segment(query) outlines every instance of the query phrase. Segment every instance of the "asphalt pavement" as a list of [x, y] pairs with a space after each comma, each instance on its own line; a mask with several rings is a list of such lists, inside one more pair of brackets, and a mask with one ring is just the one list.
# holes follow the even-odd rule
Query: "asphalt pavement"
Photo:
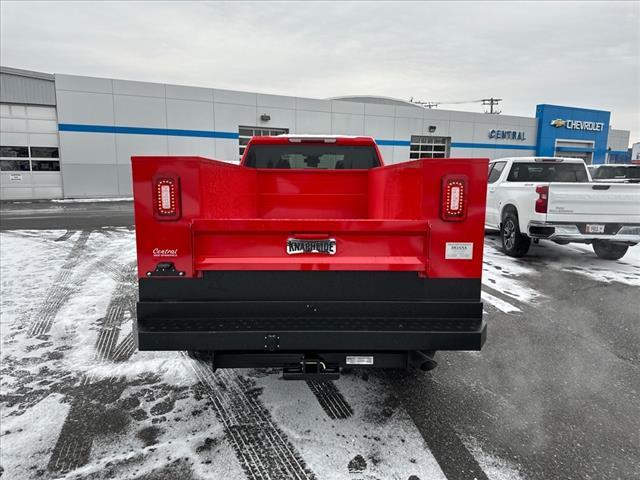
[[44, 201], [4, 202], [0, 203], [0, 230], [33, 229], [84, 229], [108, 227], [132, 226], [134, 222], [133, 213], [133, 202], [129, 200], [92, 202], [60, 200], [51, 202]]
[[[173, 353], [147, 357], [135, 352], [130, 325], [136, 297], [132, 202], [69, 203], [2, 203], [0, 214], [3, 248], [2, 390], [3, 424], [1, 443], [19, 445], [31, 440], [37, 447], [32, 455], [16, 460], [3, 453], [2, 467], [7, 478], [224, 478], [275, 478], [422, 479], [633, 479], [640, 471], [640, 263], [639, 246], [618, 262], [597, 259], [587, 247], [540, 242], [523, 260], [502, 256], [496, 236], [486, 236], [483, 284], [488, 333], [487, 343], [481, 352], [438, 352], [439, 366], [430, 373], [355, 370], [328, 384], [279, 381], [279, 373], [265, 370], [209, 372], [203, 364]], [[63, 413], [36, 426], [25, 419], [44, 415], [46, 405]], [[107, 280], [84, 283], [86, 272], [101, 270]], [[30, 266], [23, 271], [15, 256], [33, 254]], [[49, 271], [48, 256], [58, 255], [57, 273]], [[97, 318], [86, 327], [74, 318]], [[40, 281], [42, 286], [30, 293], [23, 289]], [[31, 306], [25, 308], [19, 296], [34, 299]]]

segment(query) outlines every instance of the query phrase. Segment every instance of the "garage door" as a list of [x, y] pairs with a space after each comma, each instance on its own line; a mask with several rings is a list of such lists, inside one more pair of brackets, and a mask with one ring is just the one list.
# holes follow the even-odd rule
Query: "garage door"
[[57, 124], [55, 107], [8, 104], [1, 104], [0, 109], [0, 199], [5, 200], [62, 198], [62, 193]]

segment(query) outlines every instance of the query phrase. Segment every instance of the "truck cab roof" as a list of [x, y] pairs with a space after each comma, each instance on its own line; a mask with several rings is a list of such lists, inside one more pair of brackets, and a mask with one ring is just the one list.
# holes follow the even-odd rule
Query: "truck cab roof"
[[554, 157], [530, 156], [528, 157], [511, 157], [499, 158], [491, 160], [490, 163], [494, 163], [500, 161], [512, 161], [515, 163], [544, 162], [552, 162], [575, 163], [584, 164], [583, 160], [579, 158], [559, 157]]
[[368, 136], [329, 135], [311, 134], [285, 134], [276, 136], [256, 136], [251, 138], [248, 145], [255, 144], [275, 144], [304, 143], [320, 143], [361, 146], [362, 145], [376, 145], [375, 141], [372, 137]]

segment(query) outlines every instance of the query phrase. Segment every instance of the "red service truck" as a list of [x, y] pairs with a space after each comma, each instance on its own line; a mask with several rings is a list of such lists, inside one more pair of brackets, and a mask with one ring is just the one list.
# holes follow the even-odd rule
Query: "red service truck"
[[480, 350], [487, 336], [480, 298], [488, 159], [423, 159], [385, 166], [375, 141], [370, 137], [292, 136], [252, 137], [239, 165], [197, 157], [132, 157], [139, 288], [136, 334], [139, 350], [184, 351], [212, 363], [213, 368], [282, 367], [284, 378], [336, 379], [343, 367], [420, 368], [427, 371], [435, 366], [434, 355], [437, 350]]

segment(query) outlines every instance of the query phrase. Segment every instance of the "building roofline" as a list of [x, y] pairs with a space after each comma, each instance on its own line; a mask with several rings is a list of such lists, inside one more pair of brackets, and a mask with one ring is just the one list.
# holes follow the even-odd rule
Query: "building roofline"
[[348, 101], [364, 103], [378, 103], [376, 102], [367, 101], [367, 99], [379, 99], [389, 101], [388, 105], [401, 105], [413, 107], [418, 108], [424, 108], [420, 105], [416, 104], [409, 101], [392, 97], [383, 96], [377, 95], [345, 95], [343, 96], [339, 96], [326, 98], [325, 100]]
[[9, 67], [4, 66], [0, 66], [0, 73], [4, 74], [40, 79], [45, 80], [54, 81], [54, 75], [47, 73]]

